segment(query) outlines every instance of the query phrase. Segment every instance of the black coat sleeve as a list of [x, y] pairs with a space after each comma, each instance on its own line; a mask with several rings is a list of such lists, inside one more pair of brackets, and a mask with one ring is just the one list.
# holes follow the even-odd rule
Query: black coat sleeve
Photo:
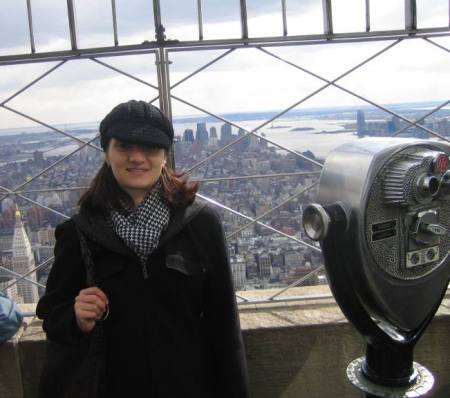
[[74, 224], [71, 219], [57, 226], [55, 233], [56, 241], [54, 251], [54, 263], [48, 277], [45, 294], [40, 299], [37, 305], [36, 311], [37, 317], [43, 320], [43, 328], [46, 333], [49, 340], [63, 343], [74, 344], [78, 343], [82, 333], [76, 323], [74, 308], [74, 301], [80, 290], [86, 287], [86, 276], [83, 264], [78, 236]]
[[245, 398], [249, 397], [248, 386], [247, 368], [238, 312], [233, 284], [231, 268], [229, 260], [227, 244], [221, 221], [217, 213], [209, 207], [202, 209], [201, 226], [197, 235], [201, 246], [205, 248], [210, 265], [206, 284], [205, 305], [204, 316], [208, 326], [212, 350], [215, 377], [216, 397], [222, 397]]

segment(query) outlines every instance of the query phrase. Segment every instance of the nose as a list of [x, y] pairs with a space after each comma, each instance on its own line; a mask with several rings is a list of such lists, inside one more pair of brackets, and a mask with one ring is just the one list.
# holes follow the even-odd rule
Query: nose
[[128, 152], [128, 157], [130, 162], [136, 163], [140, 163], [144, 162], [145, 158], [145, 154], [143, 149], [137, 146], [132, 146]]

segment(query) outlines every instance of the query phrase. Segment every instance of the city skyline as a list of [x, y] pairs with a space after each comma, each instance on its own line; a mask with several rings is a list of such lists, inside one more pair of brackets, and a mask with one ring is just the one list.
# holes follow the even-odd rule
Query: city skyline
[[[308, 241], [301, 228], [300, 221], [303, 207], [314, 199], [315, 191], [311, 188], [319, 173], [319, 165], [305, 161], [305, 156], [313, 161], [319, 160], [308, 145], [300, 156], [268, 144], [266, 140], [250, 135], [233, 146], [233, 151], [226, 151], [222, 155], [195, 169], [189, 178], [202, 181], [199, 200], [212, 199], [216, 205], [229, 240], [230, 261], [237, 290], [283, 287], [314, 271], [323, 264], [320, 254], [303, 243]], [[27, 197], [56, 211], [50, 211], [19, 198], [7, 198], [2, 201], [2, 212], [0, 218], [2, 240], [9, 240], [8, 232], [14, 225], [15, 204], [21, 203], [34, 244], [36, 257], [43, 261], [51, 256], [51, 246], [40, 243], [54, 240], [54, 228], [61, 220], [61, 214], [72, 215], [76, 210], [76, 202], [81, 191], [79, 187], [86, 187], [102, 160], [101, 151], [86, 147], [31, 183], [25, 190], [31, 190]], [[181, 170], [190, 168], [245, 134], [225, 122], [217, 127], [210, 123], [197, 121], [194, 128], [186, 128], [174, 146], [176, 164]], [[34, 141], [10, 140], [1, 150], [17, 154], [19, 149], [25, 149], [33, 156], [19, 167], [14, 163], [17, 159], [0, 166], [0, 185], [12, 188], [40, 170], [61, 159], [62, 155], [49, 155], [42, 152], [56, 139], [64, 139], [57, 136], [38, 135]], [[353, 113], [353, 122], [349, 123], [347, 113], [341, 113], [343, 133], [334, 131], [330, 134], [343, 142], [340, 136], [347, 136], [351, 130], [352, 140], [364, 136], [389, 136], [407, 124], [395, 117], [381, 121], [371, 116], [365, 117], [363, 109]], [[450, 120], [448, 116], [434, 117], [423, 123], [424, 127], [433, 129], [439, 134], [450, 138]], [[274, 130], [291, 129], [294, 134], [309, 134], [311, 128], [283, 124], [273, 126]], [[407, 129], [408, 137], [425, 138], [424, 132], [415, 126]], [[323, 277], [320, 272], [307, 283], [323, 283]], [[260, 222], [247, 227], [248, 219], [255, 219], [265, 214]], [[45, 284], [46, 271], [41, 271], [39, 283]], [[323, 141], [325, 132], [311, 133]], [[8, 262], [9, 250], [5, 251], [2, 262]], [[408, 111], [414, 120], [414, 107]], [[3, 241], [2, 247], [9, 246]]]
[[[371, 105], [356, 105], [352, 106], [332, 106], [295, 109], [288, 113], [289, 117], [296, 116], [307, 116], [320, 115], [328, 113], [350, 112], [359, 110], [383, 113], [380, 109]], [[230, 121], [239, 123], [242, 120], [259, 120], [263, 121], [268, 120], [274, 114], [281, 112], [281, 109], [273, 109], [265, 111], [233, 112], [219, 115]], [[433, 107], [441, 105], [447, 101], [443, 99], [431, 101], [421, 101], [379, 104], [395, 112], [400, 108], [405, 109], [415, 107], [424, 111], [429, 110]], [[0, 129], [0, 136], [11, 134], [23, 133], [46, 132], [54, 132], [51, 128], [37, 124], [33, 126], [24, 125], [20, 126]], [[185, 123], [210, 122], [224, 122], [212, 116], [199, 113], [187, 115], [175, 116], [173, 120], [174, 125]], [[81, 122], [79, 121], [68, 121], [62, 124], [54, 124], [53, 127], [71, 130], [97, 128], [101, 120]], [[441, 108], [441, 112], [450, 110], [450, 104]], [[278, 120], [283, 120], [287, 115], [283, 115]]]

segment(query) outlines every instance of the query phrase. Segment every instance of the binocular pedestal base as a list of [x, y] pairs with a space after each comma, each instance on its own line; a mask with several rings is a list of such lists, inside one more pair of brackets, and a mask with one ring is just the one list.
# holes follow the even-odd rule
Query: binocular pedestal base
[[411, 398], [420, 397], [424, 395], [432, 389], [434, 382], [434, 377], [426, 368], [415, 362], [413, 362], [414, 371], [417, 375], [414, 382], [409, 385], [398, 387], [383, 386], [375, 383], [366, 378], [363, 373], [362, 368], [365, 361], [365, 357], [361, 357], [351, 362], [347, 368], [347, 376], [354, 386], [372, 396], [376, 397], [393, 398]]

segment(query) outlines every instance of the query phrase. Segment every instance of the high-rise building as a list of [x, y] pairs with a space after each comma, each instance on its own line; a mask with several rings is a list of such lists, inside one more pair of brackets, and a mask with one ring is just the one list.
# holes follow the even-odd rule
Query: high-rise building
[[231, 142], [233, 138], [232, 135], [232, 127], [230, 124], [226, 123], [224, 123], [221, 127], [221, 134], [220, 139], [222, 147], [223, 146]]
[[260, 277], [263, 278], [270, 278], [272, 273], [272, 264], [270, 255], [267, 253], [260, 253], [258, 256], [258, 262]]
[[361, 137], [362, 136], [366, 135], [366, 127], [364, 111], [360, 110], [358, 110], [357, 113], [357, 135]]
[[212, 126], [210, 129], [209, 141], [208, 142], [208, 147], [212, 149], [217, 149], [219, 145], [219, 141], [217, 135], [217, 131], [216, 127]]
[[13, 281], [15, 281], [15, 279], [12, 275], [7, 272], [0, 269], [0, 289], [5, 292], [7, 296], [17, 303], [23, 303], [23, 299], [18, 293], [18, 288], [17, 284], [12, 284], [12, 286], [10, 286]]
[[240, 255], [236, 255], [230, 259], [231, 268], [233, 277], [234, 287], [237, 290], [241, 290], [245, 288], [246, 280], [246, 265], [244, 257]]
[[387, 129], [389, 134], [393, 134], [394, 133], [400, 129], [400, 119], [396, 116], [392, 116], [391, 120], [389, 121], [387, 125]]
[[33, 152], [33, 158], [36, 165], [40, 167], [44, 166], [45, 161], [44, 160], [43, 152], [36, 150], [37, 151]]
[[193, 142], [194, 140], [194, 133], [192, 129], [185, 129], [183, 136], [183, 141], [186, 142]]
[[[31, 245], [23, 224], [20, 211], [16, 208], [15, 221], [12, 249], [12, 270], [22, 275], [27, 274], [33, 269], [35, 268], [35, 263]], [[22, 280], [17, 283], [17, 294], [22, 297], [24, 303], [35, 303], [39, 299], [37, 286], [24, 280]], [[34, 272], [26, 276], [27, 278], [37, 282], [36, 273]]]
[[38, 242], [43, 245], [54, 245], [55, 243], [55, 228], [49, 225], [47, 225], [47, 226], [38, 230]]
[[196, 139], [197, 141], [206, 142], [208, 141], [209, 137], [209, 135], [206, 127], [206, 123], [202, 122], [199, 122], [198, 124], [197, 122]]

